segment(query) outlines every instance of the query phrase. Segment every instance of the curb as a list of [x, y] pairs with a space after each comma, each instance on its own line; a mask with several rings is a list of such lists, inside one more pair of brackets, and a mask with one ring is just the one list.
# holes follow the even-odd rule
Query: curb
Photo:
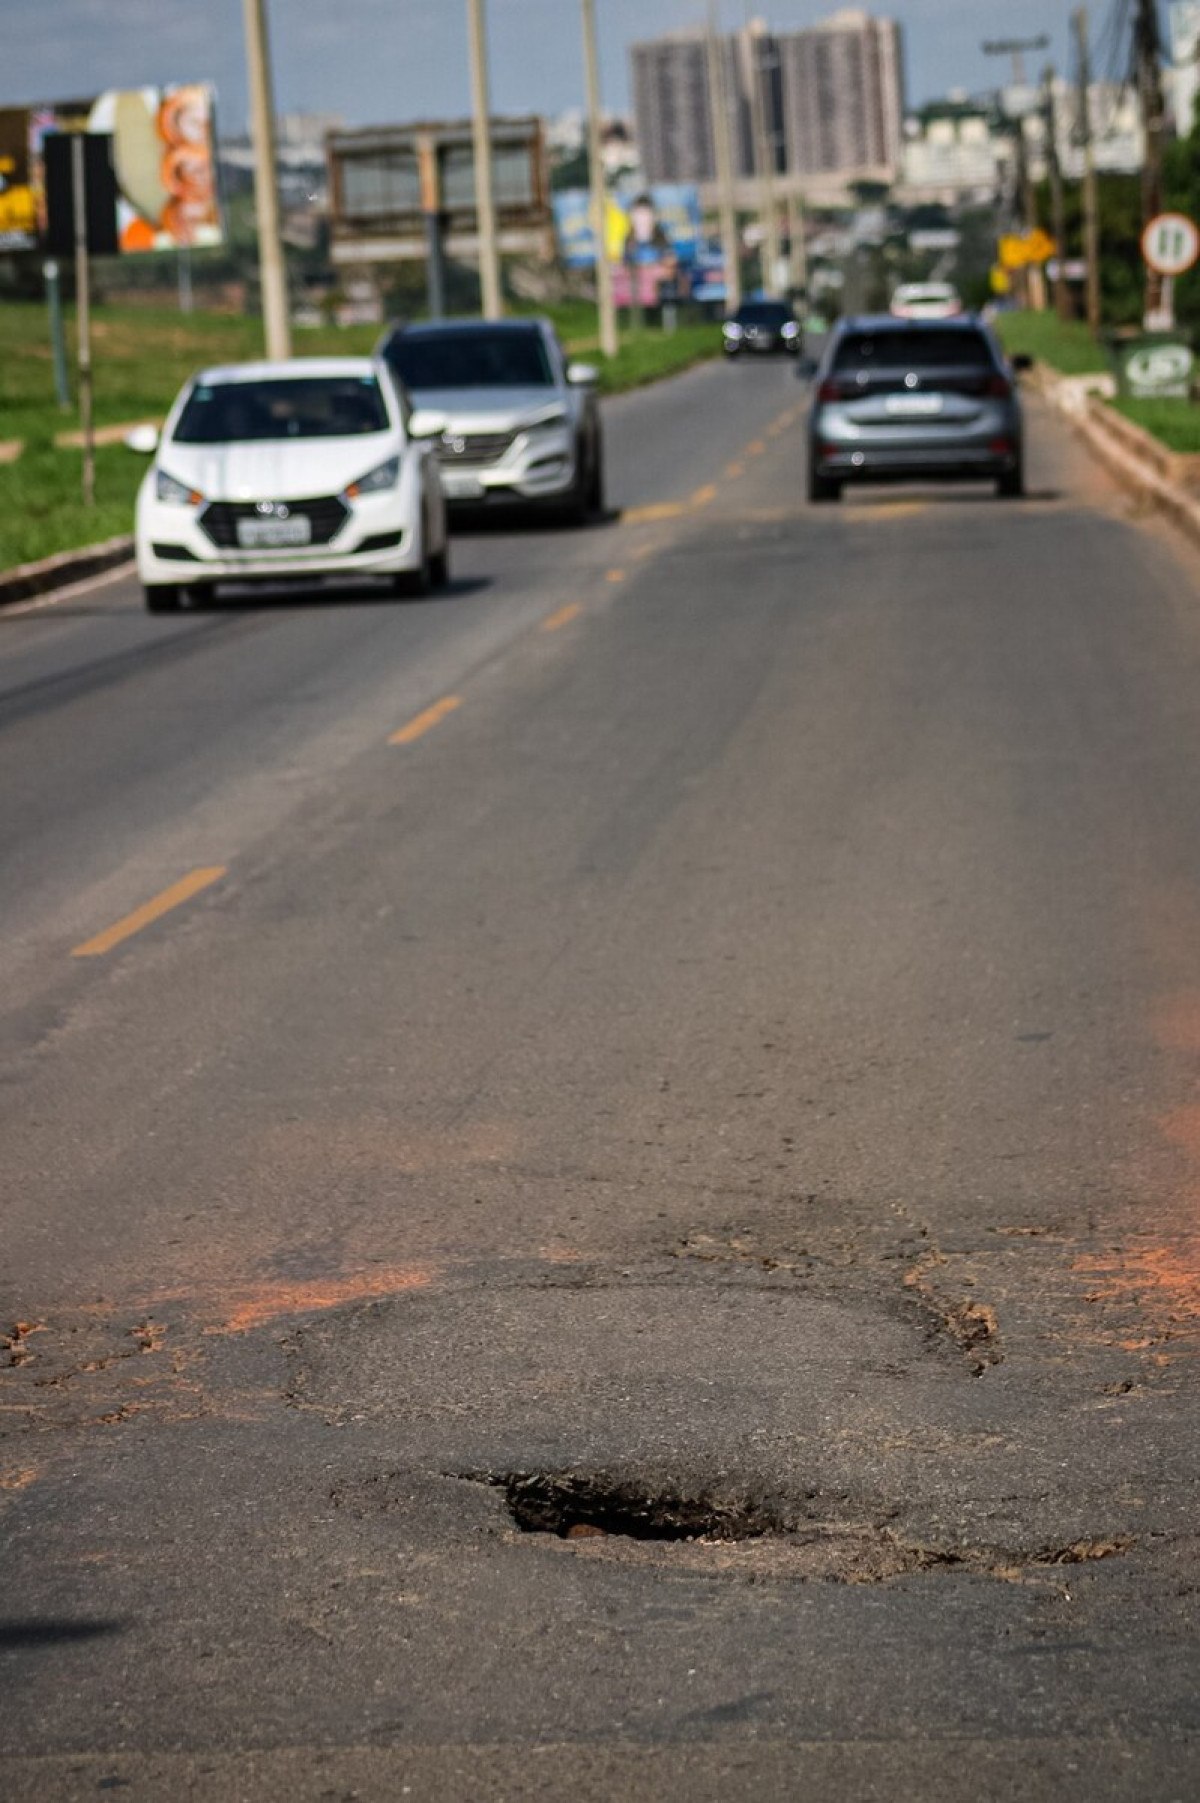
[[133, 551], [133, 536], [121, 536], [0, 572], [0, 608], [21, 601], [75, 581], [99, 574], [131, 558]]
[[1035, 389], [1060, 413], [1096, 459], [1132, 494], [1167, 517], [1196, 547], [1200, 549], [1200, 498], [1164, 472], [1175, 470], [1174, 455], [1133, 424], [1106, 408], [1093, 385], [1060, 376], [1040, 364], [1035, 371]]

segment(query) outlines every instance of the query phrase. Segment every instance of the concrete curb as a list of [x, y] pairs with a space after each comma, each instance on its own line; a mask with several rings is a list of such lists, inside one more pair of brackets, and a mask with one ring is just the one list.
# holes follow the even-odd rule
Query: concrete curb
[[1194, 461], [1172, 453], [1137, 426], [1109, 409], [1099, 397], [1095, 379], [1062, 377], [1040, 365], [1034, 371], [1034, 388], [1064, 417], [1089, 450], [1130, 493], [1168, 518], [1200, 549], [1200, 499], [1176, 478]]
[[133, 536], [122, 536], [15, 567], [0, 573], [0, 608], [103, 572], [131, 558], [133, 551]]

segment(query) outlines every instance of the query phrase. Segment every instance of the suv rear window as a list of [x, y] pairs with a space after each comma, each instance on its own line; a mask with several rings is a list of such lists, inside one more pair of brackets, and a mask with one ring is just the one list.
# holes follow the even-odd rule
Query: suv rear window
[[833, 366], [836, 372], [870, 372], [875, 370], [962, 369], [978, 370], [992, 367], [995, 361], [989, 344], [982, 332], [971, 330], [949, 330], [930, 327], [923, 329], [908, 328], [900, 331], [850, 332], [839, 343]]
[[477, 330], [423, 331], [414, 335], [398, 333], [385, 348], [385, 353], [406, 387], [412, 391], [469, 388], [552, 386], [553, 374], [540, 332], [482, 327]]

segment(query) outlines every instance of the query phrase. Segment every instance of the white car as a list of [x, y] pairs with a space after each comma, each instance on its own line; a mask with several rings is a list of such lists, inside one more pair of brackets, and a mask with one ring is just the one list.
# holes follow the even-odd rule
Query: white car
[[959, 317], [963, 311], [961, 299], [955, 288], [948, 283], [907, 284], [897, 287], [891, 301], [890, 312], [895, 317], [911, 319], [944, 319]]
[[130, 434], [129, 445], [155, 454], [136, 501], [136, 558], [148, 610], [163, 613], [219, 585], [281, 579], [365, 576], [387, 578], [398, 594], [422, 593], [449, 580], [447, 515], [439, 468], [430, 446], [410, 431], [411, 404], [386, 365], [369, 357], [291, 359], [206, 369], [189, 382], [177, 398], [159, 438], [147, 427]]

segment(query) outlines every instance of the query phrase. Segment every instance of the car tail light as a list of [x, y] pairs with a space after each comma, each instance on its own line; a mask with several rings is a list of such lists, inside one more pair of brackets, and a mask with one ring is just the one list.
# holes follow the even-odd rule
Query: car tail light
[[838, 401], [857, 391], [854, 386], [835, 378], [829, 378], [822, 382], [818, 388], [817, 395], [818, 400], [822, 402]]
[[1007, 377], [1002, 374], [995, 374], [988, 379], [986, 386], [986, 393], [990, 396], [1001, 399], [1010, 399], [1012, 395], [1012, 387]]
[[1010, 439], [1001, 437], [989, 441], [988, 451], [994, 455], [1010, 455], [1013, 450], [1013, 444]]

